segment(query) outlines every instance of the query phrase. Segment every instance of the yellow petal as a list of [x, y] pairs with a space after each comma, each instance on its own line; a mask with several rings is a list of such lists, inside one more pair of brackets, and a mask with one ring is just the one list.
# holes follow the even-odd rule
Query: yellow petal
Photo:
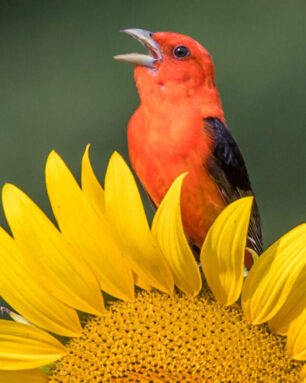
[[4, 312], [13, 320], [20, 323], [27, 324], [31, 324], [27, 319], [22, 316], [18, 314], [12, 310], [6, 307], [1, 307], [0, 310]]
[[112, 237], [109, 229], [88, 202], [71, 173], [61, 158], [55, 152], [51, 152], [48, 158], [46, 166], [46, 181], [49, 197], [55, 217], [63, 234], [72, 245], [78, 248], [85, 259], [94, 272], [100, 283], [101, 288], [109, 294], [118, 298], [128, 300], [132, 300], [134, 296], [134, 282], [132, 273]]
[[0, 278], [1, 282], [0, 289], [0, 294], [4, 300], [24, 317], [32, 323], [47, 330], [63, 336], [78, 336], [81, 332], [81, 328], [77, 314], [74, 310], [70, 308], [48, 293], [48, 292], [37, 279], [28, 266], [25, 259], [17, 246], [15, 241], [0, 227]]
[[173, 289], [173, 278], [168, 265], [159, 248], [154, 240], [149, 227], [143, 206], [135, 180], [127, 165], [119, 154], [115, 152], [110, 159], [105, 178], [105, 203], [107, 214], [114, 236], [124, 250], [124, 254], [127, 258], [132, 268], [141, 279], [159, 290], [171, 293]]
[[65, 347], [57, 340], [48, 333], [33, 326], [18, 323], [6, 320], [0, 320], [0, 370], [10, 370], [31, 369], [51, 363], [62, 357], [66, 352]]
[[47, 383], [48, 381], [48, 376], [42, 371], [38, 368], [34, 369], [25, 370], [11, 371], [0, 371], [0, 382], [3, 383], [21, 383], [19, 382], [26, 383]]
[[185, 175], [185, 173], [177, 178], [171, 186], [159, 207], [154, 217], [152, 225], [152, 233], [160, 247], [169, 264], [174, 276], [174, 281], [178, 288], [187, 294], [196, 295], [200, 292], [202, 285], [200, 271], [193, 254], [189, 246], [184, 233], [181, 216], [180, 201], [181, 186]]
[[261, 255], [250, 271], [245, 281], [242, 292], [242, 307], [246, 317], [250, 321], [255, 324], [259, 324], [270, 320], [279, 310], [285, 302], [290, 292], [292, 287], [299, 276], [306, 262], [306, 223], [295, 228], [280, 238]]
[[289, 328], [287, 342], [287, 350], [289, 355], [292, 359], [299, 360], [306, 360], [306, 306], [297, 318], [291, 322]]
[[134, 276], [135, 285], [147, 291], [151, 291], [152, 289], [152, 288], [147, 282], [143, 280], [135, 273], [134, 274], [133, 272]]
[[243, 280], [243, 269], [247, 235], [252, 205], [253, 197], [245, 197], [234, 202], [227, 206], [218, 216], [209, 230], [201, 250], [201, 263], [206, 280], [216, 299], [218, 301], [226, 305], [231, 305], [239, 298], [241, 291]]
[[[84, 155], [82, 159], [82, 169], [81, 180], [82, 190], [88, 201], [96, 212], [105, 223], [106, 217], [105, 204], [104, 191], [96, 176], [94, 172], [90, 161], [89, 154], [90, 145], [88, 144], [85, 151]], [[143, 280], [134, 273], [134, 278], [135, 284], [139, 287], [148, 291], [151, 291], [151, 286]]]
[[285, 302], [276, 315], [269, 320], [268, 324], [271, 330], [276, 333], [282, 335], [286, 335], [290, 324], [303, 310], [306, 306], [306, 266], [300, 274], [293, 286]]
[[105, 208], [104, 191], [97, 178], [92, 168], [89, 157], [89, 151], [90, 145], [87, 145], [84, 155], [82, 159], [82, 166], [81, 181], [82, 189], [89, 202], [95, 210], [101, 217], [105, 218]]
[[80, 255], [77, 250], [67, 243], [61, 234], [47, 217], [29, 197], [15, 186], [6, 183], [3, 189], [2, 196], [4, 209], [6, 217], [17, 244], [26, 256], [32, 270], [51, 293], [66, 304], [79, 310], [99, 315], [103, 312], [103, 301], [98, 282], [87, 264]]

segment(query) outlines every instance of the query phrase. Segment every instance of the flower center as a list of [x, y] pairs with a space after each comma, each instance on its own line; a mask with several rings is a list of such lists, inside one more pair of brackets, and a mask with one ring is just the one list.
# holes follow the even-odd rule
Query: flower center
[[157, 292], [139, 292], [134, 303], [118, 302], [112, 303], [103, 318], [91, 317], [86, 324], [81, 337], [73, 339], [67, 345], [69, 353], [53, 366], [50, 372], [49, 381], [62, 383], [81, 382], [202, 382], [208, 381], [233, 382], [284, 381], [289, 383], [299, 381], [299, 374], [302, 366], [300, 362], [290, 361], [286, 353], [284, 337], [272, 335], [266, 325], [254, 326], [246, 322], [238, 305], [225, 307], [215, 302], [210, 291], [204, 288], [200, 296], [193, 298], [180, 294], [171, 297]]

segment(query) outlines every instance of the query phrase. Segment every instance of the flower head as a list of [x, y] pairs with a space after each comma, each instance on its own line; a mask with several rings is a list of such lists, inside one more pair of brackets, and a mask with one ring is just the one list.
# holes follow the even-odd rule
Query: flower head
[[[220, 380], [243, 382], [278, 378], [294, 382], [302, 369], [301, 361], [306, 359], [305, 331], [306, 307], [305, 277], [306, 265], [306, 224], [298, 226], [273, 244], [255, 263], [244, 281], [243, 263], [247, 232], [253, 197], [241, 199], [228, 206], [218, 217], [209, 232], [201, 250], [201, 263], [207, 284], [202, 285], [201, 273], [183, 231], [180, 212], [180, 191], [184, 174], [174, 182], [156, 213], [150, 229], [133, 175], [119, 154], [114, 153], [110, 161], [105, 178], [105, 192], [98, 182], [91, 167], [87, 149], [82, 160], [82, 188], [80, 188], [61, 158], [54, 152], [50, 154], [46, 167], [46, 181], [50, 202], [60, 230], [58, 230], [30, 198], [12, 184], [3, 187], [3, 207], [14, 238], [1, 229], [0, 234], [1, 279], [0, 294], [29, 324], [0, 320], [0, 379], [10, 382], [44, 382], [48, 377], [38, 368], [57, 361], [50, 371], [49, 379], [54, 382], [151, 381], [202, 381], [213, 377]], [[104, 306], [101, 290], [120, 300]], [[48, 332], [72, 338], [65, 346]], [[81, 326], [77, 310], [91, 314]], [[284, 337], [272, 334], [270, 330], [287, 336], [287, 351]], [[241, 297], [242, 309], [236, 302]], [[135, 292], [135, 284], [142, 289]]]

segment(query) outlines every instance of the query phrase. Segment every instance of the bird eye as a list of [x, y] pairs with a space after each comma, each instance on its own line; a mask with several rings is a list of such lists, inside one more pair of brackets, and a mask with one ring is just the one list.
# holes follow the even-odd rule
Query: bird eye
[[189, 56], [190, 53], [188, 48], [185, 46], [181, 45], [174, 48], [173, 53], [176, 58], [181, 59], [186, 57]]

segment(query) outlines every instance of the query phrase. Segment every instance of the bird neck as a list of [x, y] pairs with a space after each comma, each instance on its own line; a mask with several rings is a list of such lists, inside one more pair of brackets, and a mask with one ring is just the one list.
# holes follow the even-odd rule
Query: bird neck
[[221, 99], [215, 84], [211, 81], [207, 81], [197, 85], [191, 86], [186, 86], [186, 84], [179, 84], [176, 82], [161, 82], [158, 78], [154, 78], [154, 74], [149, 73], [144, 76], [136, 76], [136, 83], [138, 90], [141, 103], [140, 107], [147, 110], [151, 113], [163, 113], [163, 111], [169, 111], [174, 108], [177, 112], [178, 118], [181, 107], [187, 106], [191, 109], [196, 109], [203, 119], [209, 117], [214, 117], [218, 118], [225, 123], [224, 114], [222, 107]]

